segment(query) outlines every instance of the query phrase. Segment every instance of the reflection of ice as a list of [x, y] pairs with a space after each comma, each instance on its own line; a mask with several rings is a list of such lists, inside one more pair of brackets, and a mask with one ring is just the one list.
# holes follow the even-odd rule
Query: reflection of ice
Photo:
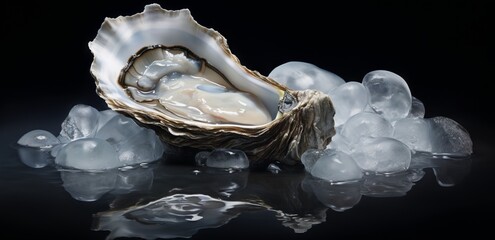
[[141, 190], [146, 190], [150, 188], [153, 181], [153, 173], [152, 169], [146, 168], [138, 168], [125, 171], [117, 170], [112, 170], [101, 172], [95, 172], [73, 171], [64, 170], [60, 171], [64, 189], [70, 193], [73, 198], [82, 201], [95, 201], [102, 197], [106, 193], [111, 192], [117, 194], [123, 194]]
[[112, 239], [120, 237], [138, 237], [146, 239], [167, 238], [172, 238], [181, 237], [185, 238], [193, 236], [198, 230], [208, 228], [215, 228], [223, 225], [244, 211], [260, 209], [260, 206], [252, 203], [237, 201], [226, 201], [201, 194], [175, 194], [157, 200], [141, 206], [126, 209], [118, 211], [112, 211], [96, 214], [97, 222], [94, 230], [110, 230], [111, 232], [108, 238]]
[[18, 154], [21, 161], [22, 162], [28, 166], [34, 168], [42, 168], [52, 163], [53, 161], [50, 154], [50, 149], [43, 149], [31, 147], [17, 146]]
[[415, 183], [421, 180], [425, 173], [424, 169], [432, 168], [439, 185], [444, 187], [451, 186], [461, 181], [469, 172], [471, 162], [469, 158], [460, 158], [454, 159], [448, 156], [436, 156], [429, 153], [423, 153], [419, 152], [413, 155], [410, 169], [404, 172], [393, 174], [373, 174], [365, 175], [361, 181], [352, 183], [338, 184], [334, 184], [311, 176], [307, 176], [302, 183], [303, 187], [305, 191], [312, 192], [319, 201], [326, 206], [336, 211], [343, 211], [351, 208], [359, 202], [362, 195], [373, 197], [397, 197], [406, 195], [409, 190], [411, 190]]
[[293, 229], [295, 233], [303, 233], [308, 231], [312, 226], [320, 223], [325, 222], [326, 216], [326, 211], [320, 212], [317, 214], [307, 214], [303, 215], [295, 214], [284, 213], [283, 211], [275, 210], [277, 220], [281, 221], [281, 224], [286, 227]]
[[63, 182], [63, 186], [66, 191], [70, 193], [73, 198], [80, 201], [94, 201], [98, 200], [101, 196], [110, 191], [114, 188], [117, 179], [117, 175], [114, 171], [94, 173], [90, 172], [70, 171], [61, 171], [61, 178]]
[[411, 167], [418, 168], [432, 168], [437, 180], [438, 184], [443, 187], [448, 187], [453, 186], [458, 183], [462, 181], [468, 174], [470, 170], [471, 160], [469, 157], [459, 157], [455, 155], [450, 156], [445, 154], [441, 155], [435, 155], [428, 153], [421, 152], [417, 152], [411, 163]]
[[426, 173], [425, 169], [432, 168], [440, 185], [447, 186], [457, 183], [469, 172], [470, 159], [448, 159], [444, 156], [434, 156], [430, 154], [416, 153], [412, 159], [409, 171], [393, 174], [367, 174], [359, 181], [340, 183], [333, 183], [313, 177], [302, 169], [285, 168], [276, 174], [269, 171], [261, 172], [237, 172], [231, 173], [224, 171], [205, 169], [198, 171], [196, 166], [158, 165], [153, 170], [151, 190], [142, 195], [127, 197], [121, 195], [111, 204], [112, 210], [96, 214], [95, 230], [111, 230], [109, 239], [120, 237], [138, 237], [148, 239], [161, 238], [190, 237], [201, 229], [219, 227], [245, 211], [268, 211], [273, 213], [283, 226], [293, 229], [297, 234], [309, 231], [311, 227], [326, 221], [328, 208], [338, 212], [349, 210], [366, 197], [395, 197], [404, 196]]
[[308, 176], [302, 181], [303, 188], [307, 191], [312, 191], [316, 197], [321, 203], [335, 211], [341, 212], [351, 208], [359, 202], [361, 198], [361, 182], [348, 182], [340, 184], [333, 184], [327, 181], [309, 176]]
[[406, 195], [407, 192], [413, 188], [414, 182], [413, 180], [418, 179], [416, 171], [408, 170], [407, 172], [403, 172], [391, 175], [370, 175], [365, 178], [362, 185], [362, 194], [367, 196], [374, 197], [397, 197]]
[[[452, 156], [417, 152], [412, 156], [410, 170], [394, 174], [368, 174], [358, 181], [342, 183], [333, 183], [313, 177], [302, 168], [272, 165], [268, 171], [252, 172], [247, 171], [235, 172], [199, 167], [191, 165], [178, 165], [173, 161], [139, 166], [132, 169], [125, 168], [99, 172], [89, 172], [62, 170], [53, 173], [60, 173], [64, 188], [73, 198], [82, 201], [95, 201], [105, 196], [104, 200], [111, 200], [110, 210], [95, 214], [95, 230], [111, 230], [109, 238], [123, 237], [166, 238], [185, 236], [189, 237], [201, 229], [221, 226], [245, 211], [270, 211], [282, 226], [291, 228], [297, 233], [307, 232], [313, 226], [326, 221], [328, 208], [338, 212], [349, 210], [367, 197], [392, 197], [405, 196], [426, 173], [435, 175], [439, 185], [444, 187], [456, 185], [469, 173], [471, 159]], [[40, 155], [49, 157], [49, 152], [25, 152], [23, 148], [18, 150], [23, 162], [29, 160], [28, 164], [44, 164]], [[185, 153], [177, 152], [177, 158], [186, 158]], [[190, 159], [192, 164], [193, 154]]]

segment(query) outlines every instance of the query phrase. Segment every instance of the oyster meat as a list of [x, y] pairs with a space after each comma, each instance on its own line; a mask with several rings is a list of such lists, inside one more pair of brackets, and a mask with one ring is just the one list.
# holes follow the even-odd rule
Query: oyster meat
[[129, 16], [121, 16], [114, 19], [108, 18], [104, 21], [95, 39], [88, 44], [94, 56], [91, 71], [96, 83], [98, 94], [105, 100], [109, 107], [132, 117], [142, 124], [155, 130], [163, 141], [176, 146], [202, 149], [227, 148], [243, 150], [249, 158], [252, 166], [265, 165], [276, 160], [289, 164], [298, 162], [302, 153], [309, 148], [325, 148], [335, 133], [333, 120], [334, 110], [330, 98], [321, 92], [312, 90], [294, 91], [242, 65], [229, 49], [225, 38], [216, 31], [199, 25], [192, 17], [188, 9], [174, 11], [162, 9], [158, 4], [146, 5], [144, 12]]

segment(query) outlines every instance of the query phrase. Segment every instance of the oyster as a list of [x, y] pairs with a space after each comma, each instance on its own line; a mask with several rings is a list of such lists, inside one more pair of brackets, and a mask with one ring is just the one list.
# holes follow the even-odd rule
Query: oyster
[[163, 9], [157, 4], [146, 5], [144, 12], [129, 16], [105, 19], [95, 39], [88, 45], [94, 56], [91, 71], [96, 83], [98, 93], [112, 109], [131, 116], [144, 125], [154, 129], [163, 141], [176, 146], [203, 149], [211, 149], [220, 147], [244, 150], [250, 160], [252, 166], [263, 165], [276, 160], [290, 164], [300, 161], [301, 154], [308, 148], [324, 148], [330, 141], [335, 132], [333, 119], [334, 111], [330, 98], [321, 92], [312, 90], [294, 91], [257, 72], [245, 68], [229, 49], [225, 38], [216, 31], [199, 25], [192, 17], [188, 9], [173, 11]]

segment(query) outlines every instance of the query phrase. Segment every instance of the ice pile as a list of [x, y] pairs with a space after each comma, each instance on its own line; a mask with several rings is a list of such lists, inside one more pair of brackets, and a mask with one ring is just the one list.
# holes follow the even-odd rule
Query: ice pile
[[[61, 131], [58, 137], [45, 130], [34, 130], [27, 133], [18, 140], [18, 144], [30, 148], [19, 151], [21, 160], [28, 165], [34, 167], [43, 167], [49, 164], [50, 154], [56, 165], [65, 168], [85, 170], [105, 170], [155, 161], [161, 157], [164, 151], [164, 145], [152, 130], [139, 126], [130, 118], [111, 110], [99, 111], [90, 106], [80, 104], [73, 107], [61, 125]], [[41, 155], [28, 154], [31, 150], [38, 151]]]
[[359, 179], [361, 175], [357, 172], [355, 164], [362, 171], [369, 173], [394, 173], [408, 170], [411, 160], [411, 154], [415, 152], [426, 152], [431, 155], [468, 156], [472, 153], [472, 142], [468, 132], [459, 124], [453, 120], [445, 117], [424, 118], [425, 114], [425, 108], [422, 102], [413, 96], [405, 80], [398, 75], [389, 71], [381, 70], [373, 71], [365, 75], [361, 83], [352, 81], [348, 82], [336, 80], [341, 78], [310, 64], [299, 62], [289, 62], [274, 69], [269, 76], [291, 88], [298, 89], [310, 88], [327, 93], [332, 99], [336, 113], [334, 117], [336, 133], [326, 150], [309, 150], [302, 155], [302, 160], [306, 170], [314, 176], [334, 182]]

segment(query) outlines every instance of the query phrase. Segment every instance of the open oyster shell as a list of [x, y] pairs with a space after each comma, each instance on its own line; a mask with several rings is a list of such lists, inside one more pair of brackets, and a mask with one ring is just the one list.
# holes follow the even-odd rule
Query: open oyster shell
[[307, 148], [324, 148], [330, 141], [335, 132], [333, 119], [334, 109], [328, 96], [318, 91], [293, 91], [269, 78], [244, 67], [229, 49], [225, 38], [216, 31], [199, 25], [192, 17], [188, 9], [173, 11], [163, 9], [157, 4], [146, 5], [144, 12], [129, 16], [105, 19], [96, 37], [88, 46], [95, 57], [91, 67], [91, 72], [96, 82], [97, 92], [112, 109], [129, 115], [144, 125], [154, 129], [164, 142], [181, 147], [185, 146], [203, 149], [211, 149], [220, 147], [244, 150], [249, 157], [252, 166], [263, 165], [277, 160], [291, 165], [300, 160], [301, 155]]

